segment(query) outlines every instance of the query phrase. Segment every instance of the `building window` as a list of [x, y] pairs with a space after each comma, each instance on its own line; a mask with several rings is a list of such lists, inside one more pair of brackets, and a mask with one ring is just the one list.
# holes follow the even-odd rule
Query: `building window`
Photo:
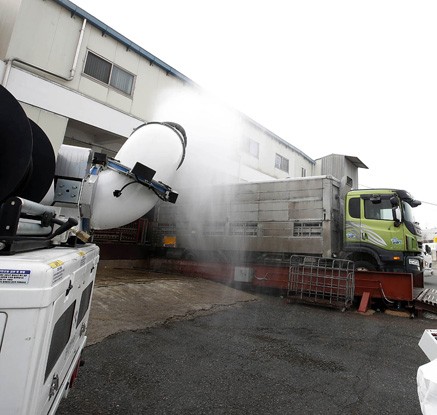
[[259, 158], [259, 143], [256, 141], [249, 138], [244, 138], [243, 143], [243, 151], [252, 156], [256, 158]]
[[88, 52], [84, 70], [84, 73], [129, 95], [132, 95], [134, 76], [121, 68], [98, 56], [91, 52]]
[[306, 169], [302, 167], [301, 170], [301, 177], [306, 177]]
[[276, 168], [288, 173], [289, 171], [289, 160], [286, 158], [278, 154], [276, 154], [275, 159], [275, 168]]
[[110, 82], [110, 85], [117, 89], [118, 89], [130, 95], [131, 95], [132, 91], [134, 76], [129, 73], [118, 67], [113, 65]]

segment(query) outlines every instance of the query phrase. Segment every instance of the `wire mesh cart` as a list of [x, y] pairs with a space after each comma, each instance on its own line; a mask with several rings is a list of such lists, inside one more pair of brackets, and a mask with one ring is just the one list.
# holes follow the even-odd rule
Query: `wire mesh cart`
[[287, 296], [288, 301], [295, 301], [328, 306], [345, 310], [351, 306], [354, 298], [354, 264], [352, 261], [330, 258], [292, 255], [290, 259], [289, 274]]

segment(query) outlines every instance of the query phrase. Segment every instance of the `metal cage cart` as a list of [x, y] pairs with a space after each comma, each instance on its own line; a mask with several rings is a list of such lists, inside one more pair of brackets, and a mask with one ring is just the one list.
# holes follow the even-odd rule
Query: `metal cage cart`
[[345, 310], [351, 306], [354, 296], [354, 264], [352, 261], [329, 258], [292, 255], [290, 260], [287, 299], [306, 303], [317, 304], [338, 308]]

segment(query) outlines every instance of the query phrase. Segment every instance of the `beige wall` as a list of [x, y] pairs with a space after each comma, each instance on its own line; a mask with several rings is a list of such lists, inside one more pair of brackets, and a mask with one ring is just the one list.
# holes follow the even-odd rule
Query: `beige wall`
[[69, 12], [51, 1], [22, 0], [22, 5], [14, 27], [6, 58], [17, 58], [65, 77], [69, 76], [82, 23], [82, 19], [75, 17], [71, 18]]
[[21, 104], [27, 116], [39, 126], [43, 130], [50, 140], [56, 155], [58, 152], [59, 148], [63, 142], [68, 120], [67, 118], [58, 115], [26, 104]]
[[0, 0], [0, 59], [5, 59], [11, 38], [17, 16], [20, 9], [21, 4], [21, 0]]
[[[313, 175], [312, 163], [293, 149], [281, 143], [266, 131], [216, 100], [203, 94], [196, 85], [168, 73], [109, 36], [103, 35], [101, 30], [87, 23], [80, 46], [75, 77], [70, 81], [59, 78], [70, 76], [83, 22], [82, 18], [71, 13], [53, 1], [21, 0], [21, 6], [14, 25], [7, 24], [8, 31], [11, 35], [5, 58], [17, 58], [58, 75], [58, 77], [44, 73], [28, 66], [17, 64], [8, 79], [12, 90], [20, 94], [20, 100], [34, 107], [41, 106], [42, 112], [62, 114], [40, 119], [53, 137], [55, 147], [59, 146], [60, 140], [57, 136], [61, 131], [65, 132], [65, 124], [69, 118], [107, 130], [124, 137], [129, 136], [114, 124], [115, 118], [128, 123], [127, 131], [131, 131], [131, 124], [156, 120], [179, 122], [186, 129], [189, 143], [185, 169], [193, 176], [212, 168], [216, 169], [219, 177], [233, 177], [238, 180], [241, 169], [238, 165], [243, 165], [273, 178], [300, 177], [302, 167], [307, 170], [307, 175]], [[129, 96], [83, 73], [86, 57], [88, 50], [135, 75], [133, 95]], [[241, 141], [245, 136], [259, 142], [259, 159], [255, 158], [241, 151]], [[275, 168], [275, 156], [276, 152], [289, 160], [289, 173]], [[89, 102], [86, 112], [84, 104], [68, 105], [80, 101], [78, 97]], [[118, 118], [110, 115], [110, 108], [125, 116]], [[17, 9], [9, 7], [11, 16], [17, 14]], [[51, 94], [45, 102], [41, 94]], [[33, 75], [26, 77], [23, 71]], [[23, 80], [28, 84], [22, 88]]]
[[[133, 51], [129, 50], [110, 36], [102, 36], [102, 32], [88, 22], [85, 29], [76, 69], [76, 75], [73, 80], [68, 81], [36, 71], [20, 64], [17, 65], [86, 95], [104, 104], [126, 113], [144, 120], [150, 119], [157, 98], [163, 89], [179, 87], [181, 82], [158, 67], [153, 65]], [[51, 1], [22, 0], [22, 6], [13, 29], [10, 41], [5, 58], [17, 58], [30, 64], [44, 69], [60, 76], [68, 78], [72, 67], [83, 21], [79, 16], [71, 16], [69, 11]], [[88, 50], [117, 65], [136, 76], [133, 96], [128, 96], [88, 76], [83, 73], [86, 56]], [[38, 16], [38, 25], [34, 24], [35, 16]]]
[[[302, 168], [306, 168], [307, 176], [313, 175], [314, 171], [314, 164], [290, 147], [286, 146], [273, 137], [249, 123], [246, 123], [242, 133], [246, 136], [241, 138], [243, 140], [249, 138], [259, 143], [259, 157], [257, 158], [247, 153], [240, 146], [241, 159], [242, 163], [253, 169], [255, 169], [271, 177], [279, 178], [296, 177], [301, 177]], [[282, 156], [289, 160], [289, 171], [287, 172], [275, 168], [275, 157], [276, 153]]]

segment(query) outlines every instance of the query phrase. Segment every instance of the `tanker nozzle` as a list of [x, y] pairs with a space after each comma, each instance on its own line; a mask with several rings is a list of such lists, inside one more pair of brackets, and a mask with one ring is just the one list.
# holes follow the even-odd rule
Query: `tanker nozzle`
[[91, 237], [89, 234], [82, 230], [77, 229], [79, 228], [73, 227], [70, 230], [78, 239], [85, 243], [89, 241]]

